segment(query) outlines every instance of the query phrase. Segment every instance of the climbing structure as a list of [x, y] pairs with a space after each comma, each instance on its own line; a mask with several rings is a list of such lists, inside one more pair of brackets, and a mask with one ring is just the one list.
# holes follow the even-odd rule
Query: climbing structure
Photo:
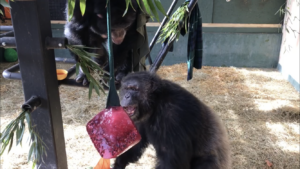
[[[9, 48], [17, 48], [19, 63], [4, 71], [3, 76], [8, 79], [15, 79], [22, 80], [25, 100], [30, 102], [35, 107], [32, 111], [31, 116], [32, 125], [36, 126], [36, 129], [43, 141], [47, 146], [47, 156], [43, 156], [44, 163], [39, 160], [37, 167], [41, 169], [55, 168], [68, 169], [66, 153], [60, 102], [58, 86], [63, 85], [82, 86], [82, 84], [76, 83], [74, 79], [69, 79], [75, 72], [76, 67], [75, 65], [68, 70], [68, 75], [66, 79], [61, 81], [57, 81], [56, 68], [56, 61], [63, 61], [59, 58], [55, 58], [53, 49], [64, 48], [68, 43], [65, 38], [53, 38], [52, 36], [49, 9], [49, 0], [30, 0], [24, 1], [16, 0], [11, 3], [11, 14], [13, 23], [13, 27], [7, 26], [1, 26], [1, 31], [14, 31], [14, 37], [4, 37], [0, 36], [0, 47]], [[164, 46], [152, 65], [151, 56], [148, 56], [151, 67], [151, 71], [156, 71], [159, 67], [168, 52], [173, 45], [173, 41]], [[163, 25], [168, 21], [166, 17], [159, 28], [150, 45], [151, 50], [156, 41]], [[191, 12], [197, 1], [197, 0], [191, 0], [188, 7]], [[174, 0], [167, 14], [171, 14], [178, 0]]]

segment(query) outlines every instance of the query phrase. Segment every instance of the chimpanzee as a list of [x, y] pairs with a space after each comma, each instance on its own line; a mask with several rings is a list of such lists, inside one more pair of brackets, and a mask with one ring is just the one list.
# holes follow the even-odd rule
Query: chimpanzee
[[[139, 49], [142, 45], [146, 45], [148, 49], [148, 43], [147, 38], [143, 37], [137, 30], [140, 25], [138, 25], [138, 19], [143, 14], [137, 4], [136, 0], [132, 0], [132, 6], [129, 6], [127, 13], [123, 16], [126, 9], [126, 0], [111, 0], [111, 26], [113, 46], [114, 63], [116, 75], [116, 82], [119, 83], [122, 77], [132, 70], [132, 59], [130, 53], [134, 50]], [[71, 44], [80, 44], [89, 47], [100, 48], [98, 49], [88, 49], [88, 52], [97, 53], [98, 57], [94, 59], [102, 68], [107, 71], [109, 70], [108, 61], [108, 56], [106, 48], [107, 34], [106, 4], [108, 0], [86, 0], [86, 8], [85, 13], [82, 17], [79, 5], [79, 0], [76, 0], [73, 17], [70, 22], [67, 22], [64, 33]], [[88, 83], [84, 74], [81, 72], [77, 77], [76, 82], [83, 82], [84, 86]], [[75, 58], [78, 62], [78, 58], [76, 55], [72, 54]]]
[[189, 92], [178, 85], [170, 81], [161, 79], [156, 75], [145, 72], [136, 72], [128, 75], [122, 79], [119, 96], [121, 105], [133, 121], [142, 137], [141, 141], [136, 145], [123, 154], [116, 158], [114, 169], [124, 169], [130, 163], [137, 161], [140, 157], [148, 144], [152, 144], [156, 151], [158, 162], [157, 160], [156, 169], [230, 169], [231, 164], [230, 149], [227, 133], [221, 121], [213, 111]]

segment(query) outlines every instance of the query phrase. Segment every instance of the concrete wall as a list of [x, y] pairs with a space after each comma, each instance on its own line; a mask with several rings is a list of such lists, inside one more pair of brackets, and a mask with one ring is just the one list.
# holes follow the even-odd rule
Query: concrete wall
[[[300, 91], [299, 86], [299, 63], [300, 65], [299, 56], [299, 27], [300, 27], [299, 23], [300, 19], [299, 14], [299, 8], [300, 8], [298, 0], [287, 0], [287, 7], [290, 12], [291, 13], [286, 13], [284, 21], [283, 35], [282, 40], [279, 60], [278, 67], [279, 70], [288, 81], [299, 91]], [[295, 32], [292, 31], [294, 30]]]
[[[203, 64], [209, 66], [225, 66], [248, 67], [277, 68], [282, 34], [280, 29], [275, 27], [264, 27], [263, 24], [279, 24], [283, 17], [279, 17], [278, 15], [274, 15], [279, 8], [286, 0], [231, 0], [230, 2], [226, 2], [226, 0], [199, 0], [200, 11], [202, 15], [203, 25], [203, 35], [204, 47]], [[168, 54], [163, 63], [165, 65], [170, 65], [178, 63], [186, 62], [187, 53], [186, 49], [187, 41], [187, 36], [183, 37], [180, 37], [179, 41], [175, 44], [174, 51]], [[151, 53], [152, 58], [156, 57], [160, 49], [161, 45], [157, 43]], [[148, 28], [148, 35], [150, 40], [151, 40], [157, 28]], [[171, 0], [162, 2], [166, 10], [171, 3]], [[184, 1], [179, 1], [177, 7], [183, 2]], [[233, 25], [226, 26], [228, 23]]]

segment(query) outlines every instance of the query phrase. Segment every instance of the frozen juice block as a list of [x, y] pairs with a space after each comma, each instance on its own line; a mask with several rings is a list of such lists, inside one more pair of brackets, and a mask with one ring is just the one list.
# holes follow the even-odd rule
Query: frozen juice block
[[129, 116], [127, 114], [122, 107], [110, 107], [112, 108], [105, 109], [96, 115], [93, 119], [89, 121], [86, 127], [89, 135], [95, 147], [102, 157], [106, 159], [115, 158], [129, 149], [140, 141], [141, 137]]

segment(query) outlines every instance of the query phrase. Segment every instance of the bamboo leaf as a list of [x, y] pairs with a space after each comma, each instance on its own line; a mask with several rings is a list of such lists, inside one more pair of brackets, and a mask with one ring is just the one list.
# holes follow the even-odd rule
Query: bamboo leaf
[[16, 147], [18, 145], [20, 138], [20, 137], [22, 133], [22, 126], [21, 125], [19, 126], [18, 124], [16, 135]]
[[3, 15], [4, 15], [2, 11], [3, 10], [0, 10], [0, 14]]
[[6, 143], [2, 143], [0, 155], [1, 157], [4, 152], [8, 144], [8, 142], [4, 142]]
[[87, 55], [91, 57], [98, 57], [99, 55], [95, 53], [85, 52], [86, 54]]
[[[97, 55], [97, 54], [86, 52], [88, 51], [85, 51], [83, 46], [77, 46], [69, 45], [66, 47], [72, 51], [70, 52], [72, 52], [78, 56], [80, 61], [76, 64], [76, 72], [77, 76], [79, 72], [79, 67], [81, 67], [81, 69], [86, 76], [88, 81], [90, 82], [90, 86], [92, 85], [91, 89], [95, 88], [96, 91], [99, 96], [100, 94], [97, 89], [101, 88], [101, 91], [105, 92], [101, 87], [100, 85], [91, 74], [92, 73], [96, 73], [100, 76], [103, 76], [104, 73], [108, 74], [107, 73], [107, 72], [102, 69], [99, 64], [92, 59], [93, 57]], [[89, 99], [91, 98], [91, 94], [92, 90], [89, 90]], [[102, 74], [99, 74], [99, 72], [102, 72]]]
[[28, 125], [29, 130], [31, 130], [31, 119], [29, 113], [25, 113], [25, 117]]
[[75, 0], [68, 0], [68, 20], [70, 21], [72, 19], [74, 11], [75, 5]]
[[82, 55], [82, 58], [86, 59], [86, 61], [88, 61], [96, 66], [99, 66], [99, 70], [101, 70], [101, 69], [98, 63], [93, 60], [89, 58], [84, 55]]
[[32, 165], [32, 169], [35, 169], [36, 164], [35, 160]]
[[101, 49], [97, 47], [89, 47], [82, 45], [65, 45], [68, 47], [73, 48], [77, 49], [75, 48], [89, 49]]
[[136, 11], [136, 10], [133, 5], [131, 0], [130, 1], [130, 3], [129, 3], [133, 10]]
[[149, 8], [150, 6], [151, 11], [155, 17], [157, 21], [159, 21], [159, 17], [155, 7], [152, 1], [153, 0], [147, 0], [148, 2]]
[[86, 76], [89, 76], [90, 74], [86, 67], [87, 66], [83, 63], [81, 66], [81, 69]]
[[35, 160], [38, 161], [39, 161], [41, 155], [40, 152], [40, 147], [39, 149], [40, 146], [38, 141], [36, 139], [37, 143], [35, 147]]
[[0, 141], [2, 142], [4, 139], [5, 141], [5, 139], [9, 134], [11, 130], [11, 128], [14, 126], [10, 125], [13, 123], [11, 122], [3, 131], [1, 135]]
[[8, 144], [10, 137], [10, 133], [12, 132], [10, 132], [5, 136], [7, 137], [3, 137], [5, 138], [1, 141], [3, 142], [7, 142]]
[[30, 149], [28, 155], [28, 163], [32, 158], [32, 154], [36, 143], [34, 142], [33, 142], [30, 147]]
[[142, 12], [144, 12], [140, 4], [140, 0], [136, 0], [137, 3]]
[[167, 15], [160, 1], [161, 0], [154, 0], [154, 1], [156, 5], [156, 6], [160, 12], [164, 14], [164, 16], [168, 16]]
[[76, 62], [76, 77], [79, 73], [79, 62]]
[[144, 4], [144, 6], [146, 10], [146, 13], [151, 17], [152, 21], [154, 19], [152, 17], [154, 16], [152, 16], [150, 8], [147, 0], [142, 0]]
[[94, 88], [96, 92], [98, 95], [99, 97], [100, 95], [100, 93], [98, 84], [93, 86], [95, 87]]
[[89, 86], [89, 99], [91, 99], [92, 91], [94, 85], [92, 84], [94, 83], [90, 83]]
[[22, 147], [22, 141], [25, 129], [25, 124], [23, 120], [21, 124], [22, 132], [20, 137], [20, 141], [19, 139], [18, 141]]
[[[182, 24], [181, 22], [185, 22], [184, 24], [188, 24], [185, 21], [187, 21], [188, 14], [188, 10], [187, 5], [188, 7], [188, 2], [184, 2], [172, 15], [171, 18], [167, 24], [165, 25], [161, 31], [161, 33], [157, 42], [157, 43], [161, 42], [165, 42], [169, 37], [168, 43], [169, 43], [175, 39], [178, 40], [178, 39], [180, 32], [179, 28], [181, 28], [181, 23]], [[188, 25], [182, 25], [183, 26], [185, 26], [187, 30], [187, 26]]]
[[84, 15], [86, 8], [86, 0], [80, 0], [80, 8], [82, 16]]
[[125, 16], [128, 10], [129, 6], [129, 4], [131, 0], [125, 0], [126, 4], [126, 8], [123, 14], [123, 18]]
[[11, 139], [8, 151], [9, 153], [11, 149], [13, 144], [14, 135], [13, 131], [10, 135], [10, 141]]
[[0, 141], [2, 142], [3, 141], [7, 141], [7, 138], [8, 140], [10, 134], [15, 128], [16, 124], [16, 120], [12, 121], [6, 126], [1, 135]]

